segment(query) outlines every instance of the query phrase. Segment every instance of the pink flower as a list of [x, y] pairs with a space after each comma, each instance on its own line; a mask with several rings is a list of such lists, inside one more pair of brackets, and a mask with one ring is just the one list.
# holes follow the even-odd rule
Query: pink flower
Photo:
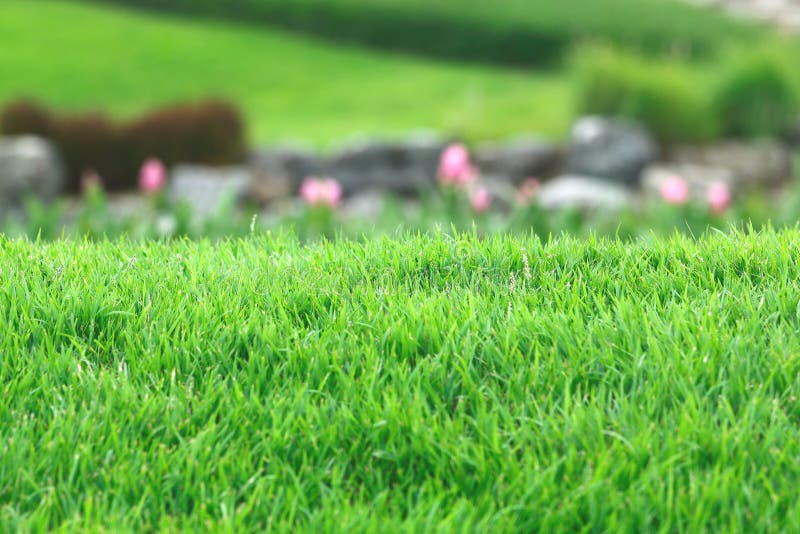
[[685, 204], [689, 198], [689, 189], [685, 180], [681, 177], [675, 176], [663, 182], [660, 187], [660, 194], [663, 200], [668, 203], [678, 205]]
[[166, 184], [166, 170], [163, 163], [159, 159], [153, 158], [148, 158], [143, 164], [140, 170], [139, 179], [139, 187], [141, 191], [148, 195], [157, 193], [163, 189]]
[[450, 144], [442, 153], [439, 164], [438, 175], [441, 184], [464, 185], [472, 182], [478, 173], [476, 168], [471, 164], [468, 151], [463, 144]]
[[729, 207], [731, 200], [731, 191], [726, 183], [717, 181], [710, 184], [706, 195], [708, 204], [711, 210], [715, 214], [721, 214]]
[[342, 199], [343, 193], [341, 185], [337, 180], [329, 178], [325, 179], [320, 179], [313, 177], [309, 177], [304, 180], [300, 188], [300, 196], [309, 206], [317, 206], [322, 205], [332, 207], [339, 205]]
[[470, 201], [472, 209], [477, 213], [484, 213], [491, 207], [492, 201], [491, 195], [485, 187], [481, 186], [474, 191], [471, 196]]
[[538, 194], [540, 187], [539, 181], [535, 178], [529, 177], [520, 186], [516, 193], [516, 197], [517, 203], [524, 206], [530, 204]]

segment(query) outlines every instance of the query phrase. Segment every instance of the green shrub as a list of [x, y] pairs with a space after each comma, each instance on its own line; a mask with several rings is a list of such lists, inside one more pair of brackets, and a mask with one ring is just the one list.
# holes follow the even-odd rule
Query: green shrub
[[596, 114], [624, 116], [641, 122], [662, 142], [701, 141], [712, 138], [717, 130], [717, 123], [702, 86], [688, 68], [669, 62], [657, 62], [603, 47], [580, 48], [574, 55], [572, 64], [579, 82], [578, 111], [583, 114]]
[[722, 126], [722, 133], [730, 136], [753, 137], [778, 136], [783, 132], [798, 110], [798, 96], [788, 67], [774, 54], [767, 52], [757, 52], [742, 58], [738, 58], [731, 63], [715, 90], [714, 105]]

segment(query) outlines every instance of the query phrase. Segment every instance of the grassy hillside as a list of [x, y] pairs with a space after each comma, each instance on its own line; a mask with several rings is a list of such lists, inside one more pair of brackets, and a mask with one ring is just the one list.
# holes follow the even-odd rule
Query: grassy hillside
[[0, 25], [0, 103], [19, 96], [32, 96], [56, 107], [70, 109], [103, 108], [125, 116], [170, 101], [213, 95], [227, 97], [241, 104], [251, 124], [255, 140], [298, 138], [324, 143], [360, 132], [395, 134], [425, 127], [460, 133], [473, 138], [498, 137], [517, 131], [536, 131], [556, 135], [566, 129], [572, 109], [572, 83], [557, 75], [542, 75], [482, 67], [450, 65], [320, 43], [261, 28], [144, 14], [120, 9], [53, 1], [3, 0]]
[[712, 55], [727, 43], [751, 42], [763, 34], [753, 26], [674, 0], [501, 0], [490, 2], [482, 0], [112, 0], [104, 1], [190, 14], [259, 22], [331, 39], [427, 55], [495, 63], [542, 67], [557, 65], [564, 52], [578, 40], [595, 39], [657, 55], [678, 53], [699, 56]]
[[798, 233], [766, 233], [626, 244], [614, 241], [539, 241], [435, 236], [300, 246], [292, 239], [261, 237], [212, 245], [206, 242], [147, 243], [62, 241], [47, 245], [0, 239], [0, 530], [80, 529], [257, 530], [297, 527], [307, 531], [445, 530], [538, 531], [792, 531], [800, 528], [796, 488], [800, 480], [800, 435]]

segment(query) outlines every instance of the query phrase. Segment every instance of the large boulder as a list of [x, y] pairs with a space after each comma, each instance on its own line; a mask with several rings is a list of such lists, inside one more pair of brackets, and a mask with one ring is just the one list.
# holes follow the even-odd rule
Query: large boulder
[[505, 143], [496, 143], [492, 142], [479, 145], [476, 150], [476, 162], [482, 174], [490, 175], [495, 179], [513, 183], [521, 183], [525, 178], [532, 177], [540, 178], [552, 176], [557, 173], [559, 167], [562, 163], [563, 154], [561, 149], [558, 145], [538, 137], [530, 136], [517, 138]]
[[618, 210], [630, 206], [634, 203], [635, 197], [629, 188], [616, 182], [605, 180], [601, 178], [575, 175], [565, 175], [556, 178], [542, 185], [537, 197], [538, 202], [544, 209], [574, 209], [597, 210]]
[[223, 201], [231, 201], [238, 204], [247, 198], [252, 180], [249, 168], [245, 167], [225, 167], [219, 168], [194, 165], [178, 165], [172, 171], [169, 193], [172, 201], [188, 203], [194, 216], [201, 219], [213, 215], [220, 207]]
[[741, 190], [756, 188], [768, 188], [783, 185], [792, 175], [792, 154], [782, 143], [771, 141], [752, 142], [729, 141], [706, 146], [684, 146], [673, 148], [669, 159], [680, 168], [702, 167], [730, 173], [729, 183], [734, 189]]
[[440, 156], [446, 145], [445, 141], [436, 137], [420, 137], [401, 142], [366, 141], [348, 145], [337, 151], [329, 158], [324, 173], [340, 181], [346, 194], [367, 190], [379, 190], [404, 195], [413, 195], [434, 187]]
[[594, 176], [629, 186], [638, 185], [642, 170], [658, 157], [658, 148], [654, 140], [644, 127], [631, 121], [620, 119], [591, 116], [580, 119], [573, 127], [567, 155], [566, 172], [573, 175]]
[[47, 140], [34, 136], [0, 138], [0, 211], [20, 209], [22, 200], [28, 195], [32, 195], [44, 201], [52, 200], [62, 191], [65, 183], [65, 169], [56, 149]]

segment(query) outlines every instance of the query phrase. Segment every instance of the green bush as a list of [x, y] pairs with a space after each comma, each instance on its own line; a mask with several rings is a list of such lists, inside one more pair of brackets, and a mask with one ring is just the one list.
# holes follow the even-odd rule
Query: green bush
[[583, 114], [598, 114], [623, 116], [639, 121], [648, 127], [659, 140], [665, 143], [703, 141], [711, 138], [717, 133], [717, 122], [702, 85], [688, 68], [671, 62], [657, 62], [604, 47], [580, 48], [574, 55], [572, 65], [579, 82], [578, 111]]
[[775, 55], [768, 52], [758, 52], [733, 61], [718, 84], [714, 96], [714, 105], [722, 126], [722, 133], [729, 136], [752, 137], [778, 136], [783, 132], [798, 110], [798, 96], [788, 67]]
[[418, 54], [474, 61], [542, 67], [557, 65], [571, 45], [580, 40], [601, 39], [654, 55], [672, 54], [678, 51], [689, 56], [704, 56], [716, 51], [721, 43], [754, 38], [761, 34], [755, 27], [674, 2], [627, 0], [565, 0], [555, 3], [550, 0], [503, 0], [496, 2], [457, 0], [94, 0], [178, 13], [241, 20], [251, 23], [263, 23], [329, 39]]

